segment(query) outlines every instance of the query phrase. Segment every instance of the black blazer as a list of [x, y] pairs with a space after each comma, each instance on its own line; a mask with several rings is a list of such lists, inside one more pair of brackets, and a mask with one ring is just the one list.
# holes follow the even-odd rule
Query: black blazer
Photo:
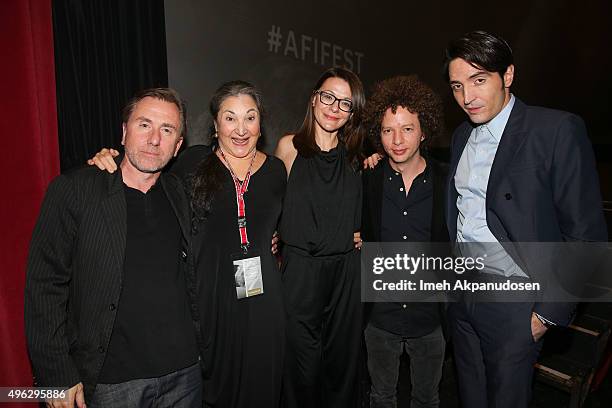
[[[607, 235], [594, 156], [582, 119], [574, 114], [545, 108], [528, 106], [516, 98], [491, 168], [486, 197], [487, 224], [492, 233], [518, 265], [529, 275], [529, 256], [523, 256], [511, 243], [518, 242], [607, 241]], [[448, 184], [447, 219], [450, 237], [455, 241], [458, 211], [456, 205], [458, 194], [455, 188], [454, 179], [458, 163], [474, 125], [469, 122], [465, 122], [454, 132], [451, 147], [450, 175]], [[573, 314], [574, 304], [542, 302], [534, 304], [534, 312], [560, 325], [569, 324]]]
[[[120, 170], [111, 175], [94, 168], [84, 168], [55, 178], [48, 188], [33, 235], [29, 251], [25, 297], [25, 326], [28, 346], [37, 385], [70, 387], [83, 381], [86, 399], [91, 396], [104, 360], [112, 331], [122, 285], [124, 256], [127, 230], [125, 194]], [[192, 250], [190, 246], [190, 224], [188, 203], [182, 185], [177, 177], [169, 174], [161, 174], [160, 182], [178, 218], [183, 235], [182, 256], [192, 312], [197, 321]]]

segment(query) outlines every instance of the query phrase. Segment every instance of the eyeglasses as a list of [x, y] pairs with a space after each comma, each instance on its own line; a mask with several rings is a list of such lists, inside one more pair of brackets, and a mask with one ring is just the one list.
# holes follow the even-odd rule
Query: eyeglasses
[[345, 112], [351, 112], [353, 108], [353, 102], [349, 99], [339, 99], [334, 95], [328, 92], [319, 90], [314, 92], [318, 94], [320, 102], [326, 105], [333, 105], [337, 100], [339, 109]]

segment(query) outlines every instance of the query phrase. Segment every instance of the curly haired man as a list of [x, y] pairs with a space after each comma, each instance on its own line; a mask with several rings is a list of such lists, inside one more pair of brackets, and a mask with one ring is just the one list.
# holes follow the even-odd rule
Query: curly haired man
[[[447, 242], [449, 238], [444, 217], [444, 190], [447, 167], [424, 154], [425, 148], [440, 131], [443, 123], [442, 105], [439, 97], [415, 75], [391, 77], [376, 84], [368, 103], [365, 117], [373, 143], [384, 157], [374, 169], [365, 171], [363, 176], [364, 196], [362, 219], [362, 236], [364, 241], [387, 242]], [[409, 356], [412, 382], [411, 407], [439, 407], [438, 391], [445, 351], [445, 340], [443, 334], [444, 311], [442, 305], [437, 303], [373, 303], [366, 308], [367, 323], [365, 335], [371, 384], [370, 407], [397, 407], [396, 392], [401, 354], [405, 350]]]

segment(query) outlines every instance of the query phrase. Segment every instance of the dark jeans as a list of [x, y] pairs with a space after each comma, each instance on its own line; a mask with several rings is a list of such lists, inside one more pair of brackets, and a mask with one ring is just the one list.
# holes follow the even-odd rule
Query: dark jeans
[[531, 315], [533, 307], [533, 302], [498, 303], [472, 302], [462, 301], [449, 305], [449, 317], [451, 329], [457, 377], [462, 405], [471, 408], [528, 408], [531, 396], [534, 365], [541, 349], [542, 341], [534, 342], [531, 330]]
[[417, 338], [406, 338], [369, 325], [365, 328], [365, 337], [368, 355], [368, 367], [372, 383], [370, 398], [370, 408], [397, 407], [397, 387], [401, 353], [405, 350], [410, 358], [410, 366], [412, 390], [410, 408], [439, 407], [439, 397], [438, 392], [445, 352], [445, 341], [440, 326], [431, 333]]
[[97, 384], [93, 397], [90, 401], [86, 401], [87, 406], [92, 408], [103, 407], [115, 408], [120, 407], [153, 407], [157, 408], [168, 407], [193, 408], [202, 406], [202, 389], [201, 370], [199, 364], [194, 365], [160, 377], [144, 379], [138, 379], [116, 384]]

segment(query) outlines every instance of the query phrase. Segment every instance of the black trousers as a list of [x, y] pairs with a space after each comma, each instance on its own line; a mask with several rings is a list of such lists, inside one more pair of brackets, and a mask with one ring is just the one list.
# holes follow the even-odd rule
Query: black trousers
[[446, 344], [441, 327], [436, 328], [433, 332], [420, 337], [404, 337], [373, 326], [369, 323], [364, 332], [367, 346], [368, 362], [368, 367], [371, 379], [370, 408], [397, 408], [397, 393], [401, 354], [405, 350], [410, 359], [411, 393], [410, 408], [439, 408], [439, 384], [441, 380]]
[[463, 408], [528, 408], [531, 397], [534, 366], [542, 346], [542, 340], [534, 342], [531, 331], [531, 317], [533, 302], [491, 303], [462, 301], [449, 305], [449, 316], [460, 397]]
[[362, 309], [360, 299], [360, 254], [355, 250], [343, 255], [320, 257], [313, 257], [291, 247], [284, 247], [282, 276], [287, 320], [286, 325], [287, 346], [283, 382], [283, 406], [288, 407], [313, 407], [354, 408], [358, 403], [358, 380], [362, 335]]

